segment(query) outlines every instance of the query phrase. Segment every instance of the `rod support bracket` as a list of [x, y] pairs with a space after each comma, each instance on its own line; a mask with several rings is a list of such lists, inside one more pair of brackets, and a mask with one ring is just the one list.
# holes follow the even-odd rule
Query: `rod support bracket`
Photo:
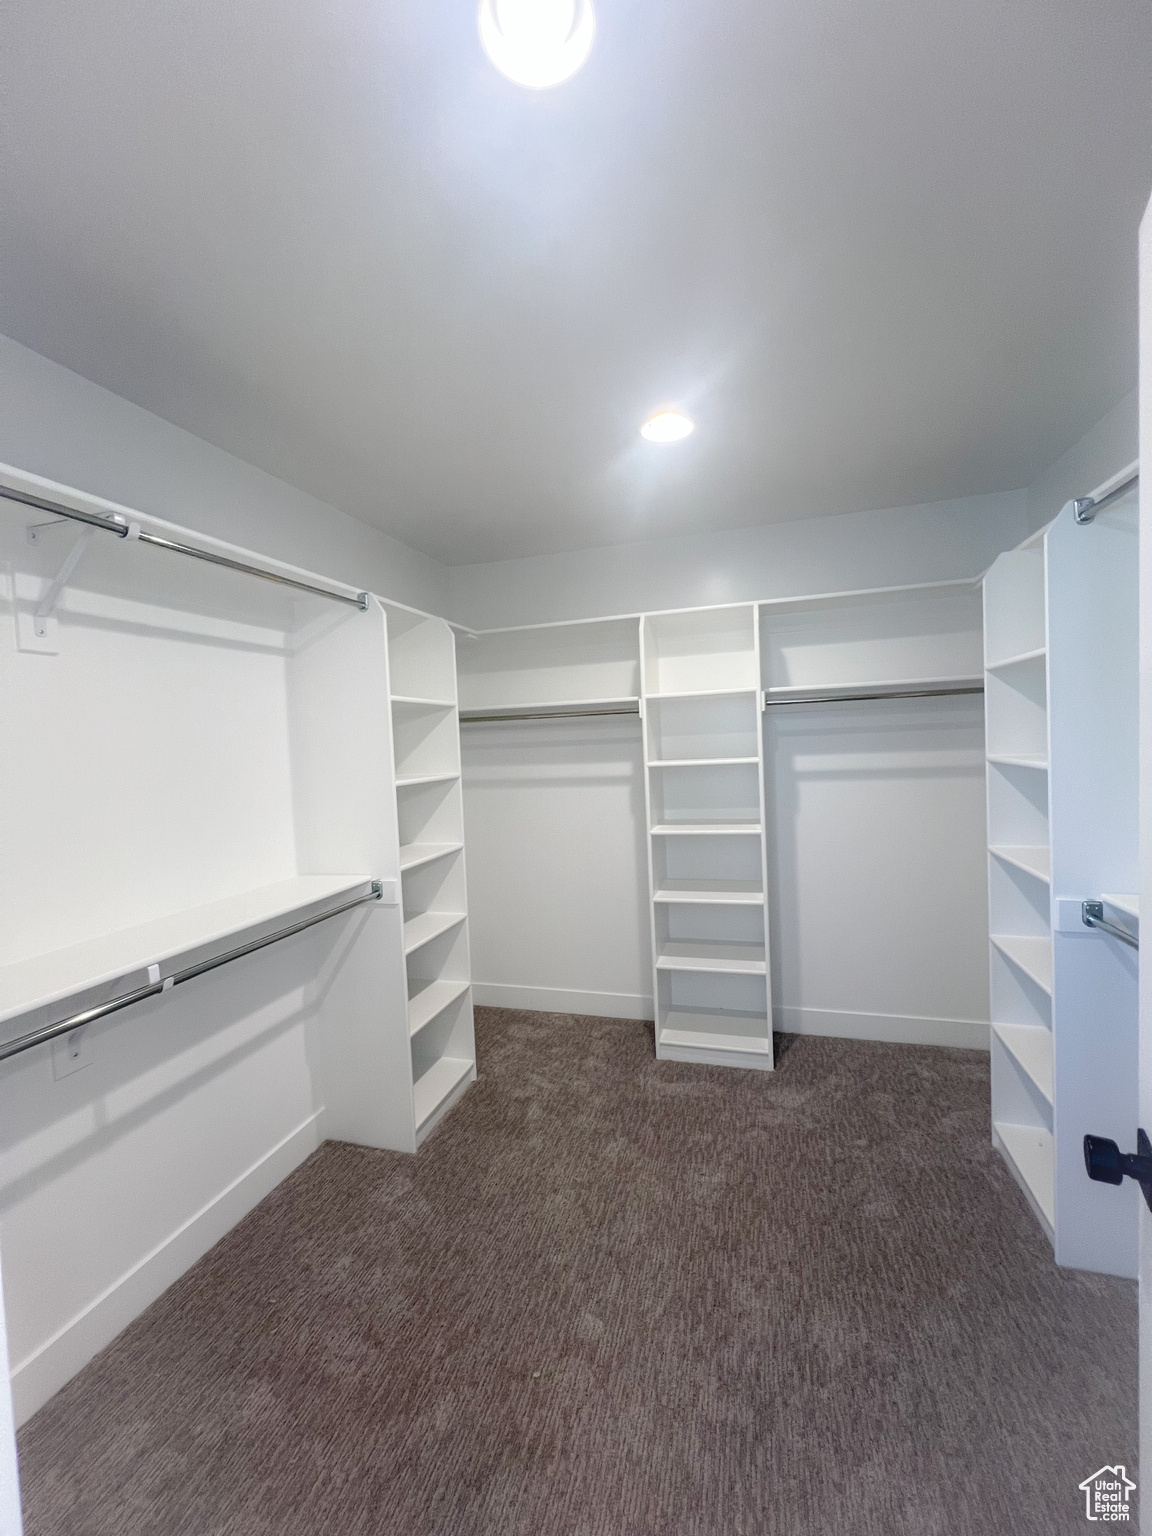
[[369, 612], [369, 594], [366, 592], [361, 592], [357, 594], [357, 606], [361, 612]]
[[1118, 926], [1105, 920], [1103, 902], [1099, 900], [1086, 900], [1081, 903], [1081, 918], [1084, 925], [1105, 933], [1119, 940], [1133, 948], [1139, 949], [1139, 942], [1137, 938]]
[[1085, 525], [1094, 521], [1097, 502], [1093, 497], [1088, 496], [1074, 499], [1074, 516], [1077, 524]]

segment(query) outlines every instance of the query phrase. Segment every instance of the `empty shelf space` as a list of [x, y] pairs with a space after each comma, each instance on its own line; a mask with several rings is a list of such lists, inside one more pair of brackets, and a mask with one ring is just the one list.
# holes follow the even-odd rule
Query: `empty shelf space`
[[459, 842], [447, 843], [413, 843], [401, 846], [399, 864], [401, 872], [417, 868], [459, 851], [464, 845]]
[[1031, 650], [1019, 653], [999, 661], [986, 663], [986, 671], [997, 672], [1021, 665], [1038, 661], [1046, 660], [1046, 647], [1040, 647]]
[[1002, 846], [991, 846], [989, 852], [998, 859], [1003, 862], [1023, 870], [1041, 880], [1049, 882], [1051, 861], [1050, 850], [1047, 845], [1025, 846]]
[[690, 758], [649, 760], [648, 768], [669, 768], [710, 767], [734, 765], [758, 765], [759, 759], [754, 756], [738, 757]]
[[395, 788], [400, 789], [415, 786], [456, 781], [461, 776], [456, 772], [397, 777], [395, 781]]
[[762, 1035], [726, 1034], [718, 1032], [725, 1020], [721, 1015], [711, 1016], [701, 1016], [699, 1022], [704, 1025], [709, 1017], [713, 1017], [718, 1027], [715, 1032], [707, 1028], [687, 1029], [667, 1026], [660, 1031], [660, 1042], [662, 1046], [677, 1046], [700, 1050], [731, 1051], [771, 1056], [771, 1038], [766, 1033]]
[[1020, 1181], [1035, 1202], [1046, 1222], [1051, 1236], [1054, 1228], [1054, 1168], [1053, 1139], [1048, 1130], [998, 1121], [994, 1125], [994, 1130]]
[[988, 754], [987, 761], [995, 765], [1030, 769], [1042, 772], [1046, 772], [1048, 768], [1048, 761], [1042, 757]]
[[740, 835], [760, 836], [761, 824], [757, 822], [725, 821], [716, 822], [663, 822], [651, 827], [651, 836], [695, 835], [699, 836]]
[[468, 990], [469, 983], [465, 980], [437, 980], [430, 983], [409, 999], [409, 1033], [414, 1036]]
[[465, 912], [424, 912], [404, 922], [403, 929], [405, 954], [410, 954], [420, 947], [465, 921], [466, 916]]
[[255, 936], [252, 931], [278, 920], [285, 927], [319, 903], [340, 904], [338, 899], [366, 893], [372, 877], [367, 874], [300, 875], [115, 931], [8, 965], [0, 967], [0, 1020], [12, 1018], [131, 976], [144, 971], [151, 964], [160, 964], [166, 975], [179, 968], [175, 961], [214, 945], [221, 952]]
[[476, 1066], [472, 1060], [452, 1057], [441, 1057], [414, 1082], [413, 1091], [416, 1129], [417, 1133], [453, 1093], [462, 1082], [474, 1072]]
[[1052, 991], [1052, 942], [1048, 937], [1010, 936], [992, 934], [990, 939], [994, 946], [1044, 991], [1050, 995]]
[[647, 693], [644, 698], [654, 700], [683, 699], [702, 699], [732, 697], [744, 697], [757, 694], [759, 690], [754, 686], [745, 688], [710, 689], [679, 691], [660, 691]]
[[765, 947], [761, 944], [722, 941], [666, 940], [663, 944], [657, 959], [657, 968], [667, 970], [764, 974], [766, 970]]
[[764, 899], [763, 891], [758, 882], [753, 881], [695, 878], [669, 879], [663, 880], [654, 893], [653, 900], [658, 903], [675, 903], [763, 905]]
[[1050, 1105], [1053, 1103], [1053, 1075], [1052, 1034], [1045, 1026], [1033, 1025], [993, 1023], [991, 1027], [996, 1036]]
[[409, 708], [415, 710], [450, 710], [456, 707], [454, 701], [402, 695], [391, 695], [391, 702], [394, 707]]

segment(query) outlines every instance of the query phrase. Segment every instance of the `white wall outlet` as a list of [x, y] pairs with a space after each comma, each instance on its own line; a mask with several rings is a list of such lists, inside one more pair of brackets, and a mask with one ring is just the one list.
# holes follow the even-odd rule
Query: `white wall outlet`
[[80, 1028], [66, 1035], [55, 1038], [52, 1042], [53, 1075], [55, 1079], [59, 1080], [80, 1070], [92, 1063], [92, 1053], [91, 1044], [84, 1029]]

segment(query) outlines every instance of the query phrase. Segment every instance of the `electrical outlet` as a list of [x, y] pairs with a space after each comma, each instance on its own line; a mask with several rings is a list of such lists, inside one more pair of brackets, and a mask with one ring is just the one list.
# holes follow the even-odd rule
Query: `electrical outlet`
[[52, 1041], [53, 1074], [55, 1079], [59, 1080], [78, 1071], [92, 1063], [91, 1045], [84, 1029], [80, 1028], [64, 1036], [58, 1037]]

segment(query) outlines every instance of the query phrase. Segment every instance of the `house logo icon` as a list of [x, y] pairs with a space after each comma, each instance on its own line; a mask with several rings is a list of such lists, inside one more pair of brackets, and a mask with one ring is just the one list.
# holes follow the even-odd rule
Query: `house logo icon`
[[1106, 1465], [1080, 1483], [1079, 1488], [1085, 1494], [1086, 1508], [1086, 1518], [1090, 1521], [1102, 1521], [1112, 1523], [1131, 1522], [1131, 1496], [1136, 1487], [1135, 1482], [1128, 1478], [1124, 1465]]

